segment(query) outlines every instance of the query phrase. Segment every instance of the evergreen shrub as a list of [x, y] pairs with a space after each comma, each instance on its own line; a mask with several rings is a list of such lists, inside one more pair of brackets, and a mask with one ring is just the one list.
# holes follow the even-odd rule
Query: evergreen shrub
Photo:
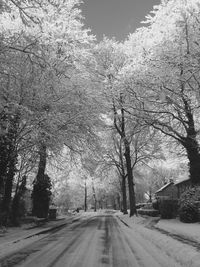
[[33, 207], [32, 211], [33, 215], [38, 217], [39, 218], [46, 218], [48, 217], [49, 207], [51, 195], [51, 186], [52, 188], [50, 177], [46, 174], [44, 174], [44, 176], [34, 182], [33, 190], [32, 195], [33, 203]]
[[187, 223], [191, 223], [199, 221], [198, 220], [198, 204], [200, 200], [200, 186], [193, 186], [195, 187], [191, 187], [188, 189], [183, 193], [182, 194], [179, 201], [179, 215], [180, 221]]

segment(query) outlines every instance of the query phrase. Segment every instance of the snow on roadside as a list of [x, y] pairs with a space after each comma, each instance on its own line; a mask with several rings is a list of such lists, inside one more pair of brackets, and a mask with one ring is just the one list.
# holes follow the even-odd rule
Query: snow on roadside
[[143, 226], [152, 219], [149, 216], [149, 221], [146, 219], [140, 216], [136, 217], [135, 216], [130, 218], [129, 215], [117, 214], [117, 217], [129, 226], [126, 231], [129, 232], [130, 228], [138, 238], [138, 240], [140, 240], [139, 236], [144, 239], [150, 244], [154, 245], [155, 246], [159, 249], [161, 249], [166, 252], [166, 254], [175, 259], [181, 266], [188, 267], [198, 267], [200, 266], [199, 261], [200, 263], [200, 255], [199, 251], [195, 248], [193, 247], [176, 240], [169, 236], [163, 234], [154, 230], [149, 229]]
[[[48, 235], [48, 233], [44, 234], [40, 234], [38, 235], [39, 232], [60, 224], [67, 222], [79, 220], [81, 218], [85, 219], [94, 216], [94, 211], [92, 212], [82, 212], [74, 214], [75, 215], [60, 216], [59, 219], [63, 219], [63, 221], [59, 220], [54, 221], [50, 221], [44, 225], [40, 227], [26, 229], [29, 227], [33, 226], [32, 224], [28, 225], [24, 225], [21, 227], [9, 227], [6, 231], [5, 233], [0, 233], [0, 258], [2, 258], [11, 253], [14, 253], [20, 249], [33, 243], [34, 242], [39, 240], [43, 238]], [[95, 215], [100, 215], [100, 213], [96, 211]]]
[[39, 240], [45, 236], [49, 234], [47, 233], [37, 235], [42, 231], [47, 230], [55, 226], [60, 225], [66, 222], [72, 218], [75, 218], [73, 217], [66, 216], [64, 217], [59, 217], [59, 219], [64, 219], [62, 220], [50, 221], [47, 223], [39, 227], [36, 227], [32, 228], [33, 224], [25, 224], [20, 227], [11, 227], [7, 228], [5, 232], [0, 234], [0, 258], [2, 258], [5, 256], [11, 254], [9, 253], [14, 253], [18, 250], [34, 242]]
[[155, 227], [181, 236], [185, 238], [187, 238], [197, 242], [200, 243], [200, 223], [192, 223], [190, 224], [181, 222], [177, 219], [173, 219], [167, 220], [161, 219], [155, 226]]
[[32, 238], [25, 239], [21, 239], [21, 240], [17, 242], [17, 241], [13, 243], [14, 242], [9, 242], [1, 244], [0, 247], [0, 258], [2, 258], [12, 253], [12, 254], [16, 252], [20, 249], [25, 247], [33, 243], [34, 242], [39, 240], [43, 238], [49, 234], [40, 234], [42, 235], [37, 235], [30, 237]]

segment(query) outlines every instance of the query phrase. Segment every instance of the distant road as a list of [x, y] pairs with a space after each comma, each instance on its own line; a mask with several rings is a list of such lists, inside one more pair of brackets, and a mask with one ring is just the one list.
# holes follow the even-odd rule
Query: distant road
[[[145, 236], [125, 225], [113, 215], [105, 213], [99, 214], [92, 213], [91, 216], [78, 218], [76, 221], [66, 226], [55, 233], [51, 233], [51, 234], [21, 250], [12, 260], [8, 265], [1, 265], [1, 267], [8, 266], [39, 267], [104, 267], [102, 266], [111, 267], [177, 267], [181, 266], [177, 261], [168, 255], [159, 247], [145, 239]], [[152, 231], [147, 229], [146, 231]]]

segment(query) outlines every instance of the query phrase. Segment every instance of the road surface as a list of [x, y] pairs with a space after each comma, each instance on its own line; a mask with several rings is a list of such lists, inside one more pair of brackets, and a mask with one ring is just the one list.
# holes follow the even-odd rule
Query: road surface
[[43, 238], [21, 250], [16, 254], [7, 262], [2, 263], [0, 267], [9, 266], [38, 267], [104, 267], [102, 266], [111, 267], [172, 267], [187, 266], [185, 265], [180, 265], [177, 259], [173, 258], [159, 246], [150, 242], [142, 232], [135, 231], [126, 225], [113, 215], [111, 214], [93, 214], [88, 217], [82, 217], [69, 225], [67, 225], [62, 229]]

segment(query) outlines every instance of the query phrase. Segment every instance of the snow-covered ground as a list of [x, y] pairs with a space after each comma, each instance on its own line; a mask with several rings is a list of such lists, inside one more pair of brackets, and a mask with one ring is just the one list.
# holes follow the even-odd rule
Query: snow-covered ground
[[160, 218], [147, 217], [145, 218], [140, 216], [136, 217], [135, 216], [130, 218], [129, 215], [124, 215], [118, 212], [117, 216], [124, 224], [128, 226], [126, 231], [130, 231], [130, 227], [134, 231], [139, 235], [146, 239], [146, 244], [152, 244], [152, 247], [155, 246], [160, 249], [160, 248], [168, 254], [172, 258], [176, 259], [180, 266], [189, 267], [200, 267], [200, 256], [199, 249], [189, 245], [181, 242], [175, 239], [170, 236], [163, 234], [158, 231], [144, 227], [145, 226], [153, 226], [172, 233], [182, 236], [183, 238], [187, 236], [190, 240], [200, 241], [200, 224], [196, 223], [197, 224], [186, 224], [182, 223], [177, 220], [161, 220], [157, 223]]
[[[42, 239], [46, 234], [37, 235], [37, 234], [39, 231], [38, 229], [32, 230], [23, 231], [22, 229], [12, 229], [14, 228], [10, 229], [9, 228], [8, 232], [2, 235], [1, 233], [0, 238], [0, 258], [2, 258], [12, 253], [14, 253], [20, 249], [21, 249], [29, 245], [38, 240]], [[26, 237], [31, 236], [33, 237], [28, 238]]]
[[60, 216], [54, 221], [50, 221], [39, 227], [34, 227], [33, 228], [34, 224], [25, 224], [20, 227], [11, 227], [7, 228], [4, 232], [4, 229], [0, 230], [0, 258], [1, 258], [22, 248], [30, 244], [43, 238], [49, 234], [47, 233], [37, 235], [42, 231], [45, 231], [52, 228], [53, 227], [63, 224], [78, 220], [81, 217], [85, 218], [88, 217], [92, 217], [94, 214], [94, 212], [79, 212], [81, 213], [76, 213], [73, 215], [68, 214], [67, 216]]
[[155, 225], [155, 227], [181, 236], [184, 238], [185, 238], [198, 242], [200, 245], [200, 223], [194, 223], [188, 224], [190, 223], [185, 223], [181, 222], [177, 219], [166, 220], [162, 219]]
[[[43, 263], [48, 259], [58, 257], [57, 266], [90, 266], [95, 267], [99, 257], [102, 262], [107, 261], [107, 266], [118, 267], [124, 266], [165, 267], [200, 267], [200, 257], [199, 248], [182, 242], [167, 233], [178, 235], [200, 243], [200, 223], [190, 224], [185, 224], [176, 220], [160, 220], [154, 217], [130, 217], [119, 212], [113, 216], [113, 211], [101, 211], [96, 213], [92, 212], [82, 213], [78, 213], [70, 218], [66, 219], [72, 222], [56, 234], [56, 238], [48, 237], [51, 241], [47, 242], [47, 247], [43, 249], [51, 255], [45, 258], [42, 248], [37, 252], [40, 253], [30, 257], [30, 261], [32, 265], [29, 265], [29, 259], [27, 266], [36, 266], [33, 259], [37, 259], [38, 255], [41, 255], [38, 259], [42, 267], [49, 266]], [[5, 256], [33, 243], [49, 234], [34, 235], [38, 231], [42, 231], [42, 227], [39, 228], [26, 230], [22, 228], [10, 228], [4, 235], [0, 236], [0, 258]], [[155, 228], [157, 228], [165, 230], [164, 234]], [[70, 265], [69, 260], [70, 256], [74, 264]], [[79, 261], [83, 265], [76, 265]], [[25, 239], [29, 235], [33, 237]], [[51, 227], [48, 224], [44, 227]], [[53, 251], [49, 250], [50, 245]], [[117, 220], [113, 217], [117, 217]]]
[[70, 220], [76, 217], [76, 216], [71, 217], [67, 216], [66, 217], [60, 216], [61, 217], [57, 219], [59, 220], [51, 221], [50, 221], [39, 227], [34, 227], [33, 228], [34, 224], [25, 224], [20, 227], [9, 227], [4, 231], [0, 231], [0, 258], [1, 258], [22, 248], [42, 238], [47, 235], [48, 235], [48, 233], [37, 235], [42, 231], [44, 231], [58, 225], [63, 224], [69, 220]]
[[200, 222], [194, 223], [185, 223], [181, 222], [178, 218], [176, 219], [161, 219], [158, 217], [147, 217], [149, 216], [144, 217], [140, 216], [136, 217], [135, 216], [131, 218], [127, 215], [122, 215], [122, 213], [116, 213], [116, 215], [120, 217], [124, 221], [132, 225], [138, 224], [146, 226], [153, 226], [158, 229], [163, 230], [182, 237], [199, 243], [200, 245]]
[[[189, 246], [177, 241], [154, 230], [144, 227], [144, 225], [147, 221], [140, 217], [130, 219], [127, 215], [120, 220], [108, 212], [96, 213], [92, 212], [84, 215], [78, 220], [57, 232], [50, 235], [39, 242], [34, 243], [27, 248], [25, 248], [15, 256], [11, 256], [11, 260], [18, 266], [29, 267], [44, 267], [51, 266], [60, 267], [64, 266], [69, 267], [95, 267], [99, 266], [116, 267], [129, 267], [133, 266], [138, 267], [199, 267], [199, 263], [200, 257], [199, 253]], [[4, 266], [9, 266], [10, 258], [4, 264], [9, 264]], [[125, 218], [126, 222], [122, 222]], [[132, 226], [127, 226], [129, 224]]]
[[[61, 217], [57, 219], [59, 220], [54, 221], [50, 221], [47, 223], [46, 223], [40, 227], [33, 227], [36, 226], [34, 223], [26, 224], [24, 224], [20, 227], [9, 227], [6, 229], [0, 229], [0, 248], [7, 243], [13, 242], [17, 243], [19, 239], [25, 239], [27, 236], [34, 235], [38, 232], [46, 229], [49, 227], [51, 227], [59, 222], [61, 222], [62, 219], [67, 219], [67, 217]], [[0, 250], [1, 252], [1, 248]]]

